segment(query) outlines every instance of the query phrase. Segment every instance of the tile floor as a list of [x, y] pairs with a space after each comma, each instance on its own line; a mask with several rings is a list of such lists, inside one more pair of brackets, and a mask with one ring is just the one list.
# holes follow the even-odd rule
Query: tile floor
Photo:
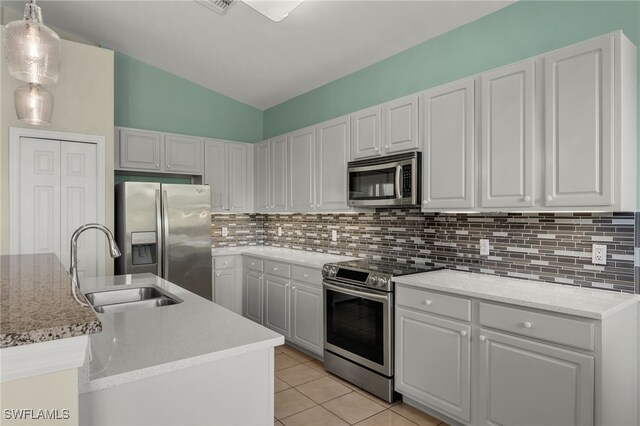
[[416, 426], [447, 426], [446, 424], [431, 416], [401, 402], [388, 403], [325, 371], [321, 362], [289, 346], [284, 345], [275, 348], [275, 425], [296, 426], [347, 426], [351, 425], [366, 426]]

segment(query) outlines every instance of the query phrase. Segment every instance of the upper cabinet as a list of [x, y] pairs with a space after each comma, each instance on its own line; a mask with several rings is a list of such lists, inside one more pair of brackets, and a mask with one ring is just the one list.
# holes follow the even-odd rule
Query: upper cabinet
[[421, 116], [421, 124], [423, 135], [423, 210], [440, 209], [460, 209], [475, 206], [475, 179], [474, 80], [469, 79], [436, 88], [421, 94], [422, 111]]
[[315, 209], [314, 196], [314, 183], [315, 169], [314, 165], [315, 149], [315, 135], [314, 126], [288, 133], [288, 204], [287, 209], [291, 211], [302, 211]]
[[253, 190], [253, 146], [250, 144], [208, 139], [204, 142], [205, 162], [203, 183], [211, 186], [211, 211], [234, 211], [247, 212], [252, 210]]
[[346, 116], [327, 121], [315, 126], [315, 196], [316, 210], [336, 211], [349, 209], [347, 199], [348, 195], [347, 164], [349, 160], [350, 142], [350, 121], [349, 116]]
[[270, 141], [268, 140], [256, 144], [254, 153], [255, 159], [255, 194], [254, 198], [255, 208], [258, 211], [267, 211], [270, 207]]
[[383, 144], [383, 151], [385, 154], [390, 153], [395, 153], [400, 151], [415, 150], [419, 149], [418, 128], [418, 95], [412, 95], [388, 102], [383, 105], [383, 127], [384, 131]]
[[186, 174], [193, 175], [201, 175], [203, 171], [202, 159], [203, 149], [203, 142], [201, 138], [135, 129], [117, 128], [115, 142], [115, 170], [122, 170]]
[[255, 149], [255, 194], [254, 198], [255, 206], [255, 210], [261, 212], [275, 212], [286, 211], [287, 207], [287, 136], [283, 135], [256, 144]]
[[382, 107], [376, 106], [351, 114], [351, 156], [352, 160], [380, 155], [381, 135], [382, 131], [381, 126]]

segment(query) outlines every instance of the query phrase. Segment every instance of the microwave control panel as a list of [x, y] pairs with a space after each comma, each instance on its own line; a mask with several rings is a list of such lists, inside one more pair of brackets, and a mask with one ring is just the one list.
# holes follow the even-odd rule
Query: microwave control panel
[[408, 197], [411, 198], [412, 194], [412, 165], [409, 164], [402, 167], [403, 171], [402, 182], [402, 197], [404, 198]]

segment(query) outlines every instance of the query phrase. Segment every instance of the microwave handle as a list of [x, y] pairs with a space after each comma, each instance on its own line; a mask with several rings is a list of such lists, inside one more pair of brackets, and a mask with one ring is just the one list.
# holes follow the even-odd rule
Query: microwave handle
[[402, 199], [403, 197], [401, 182], [401, 178], [403, 170], [403, 167], [400, 165], [397, 166], [395, 183], [396, 187], [396, 198], [398, 199]]

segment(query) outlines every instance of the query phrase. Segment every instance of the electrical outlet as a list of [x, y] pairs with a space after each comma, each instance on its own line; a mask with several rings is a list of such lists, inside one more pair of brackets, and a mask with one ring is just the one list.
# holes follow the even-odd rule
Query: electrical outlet
[[593, 244], [592, 249], [592, 263], [598, 265], [607, 265], [607, 245]]
[[222, 227], [222, 235], [223, 237], [227, 237], [228, 235], [228, 228], [226, 227]]
[[333, 242], [337, 241], [337, 230], [332, 230], [331, 233], [331, 239]]
[[282, 236], [282, 227], [279, 226], [277, 229], [277, 236]]
[[479, 240], [480, 250], [480, 255], [484, 256], [488, 256], [490, 253], [489, 239], [481, 239]]

